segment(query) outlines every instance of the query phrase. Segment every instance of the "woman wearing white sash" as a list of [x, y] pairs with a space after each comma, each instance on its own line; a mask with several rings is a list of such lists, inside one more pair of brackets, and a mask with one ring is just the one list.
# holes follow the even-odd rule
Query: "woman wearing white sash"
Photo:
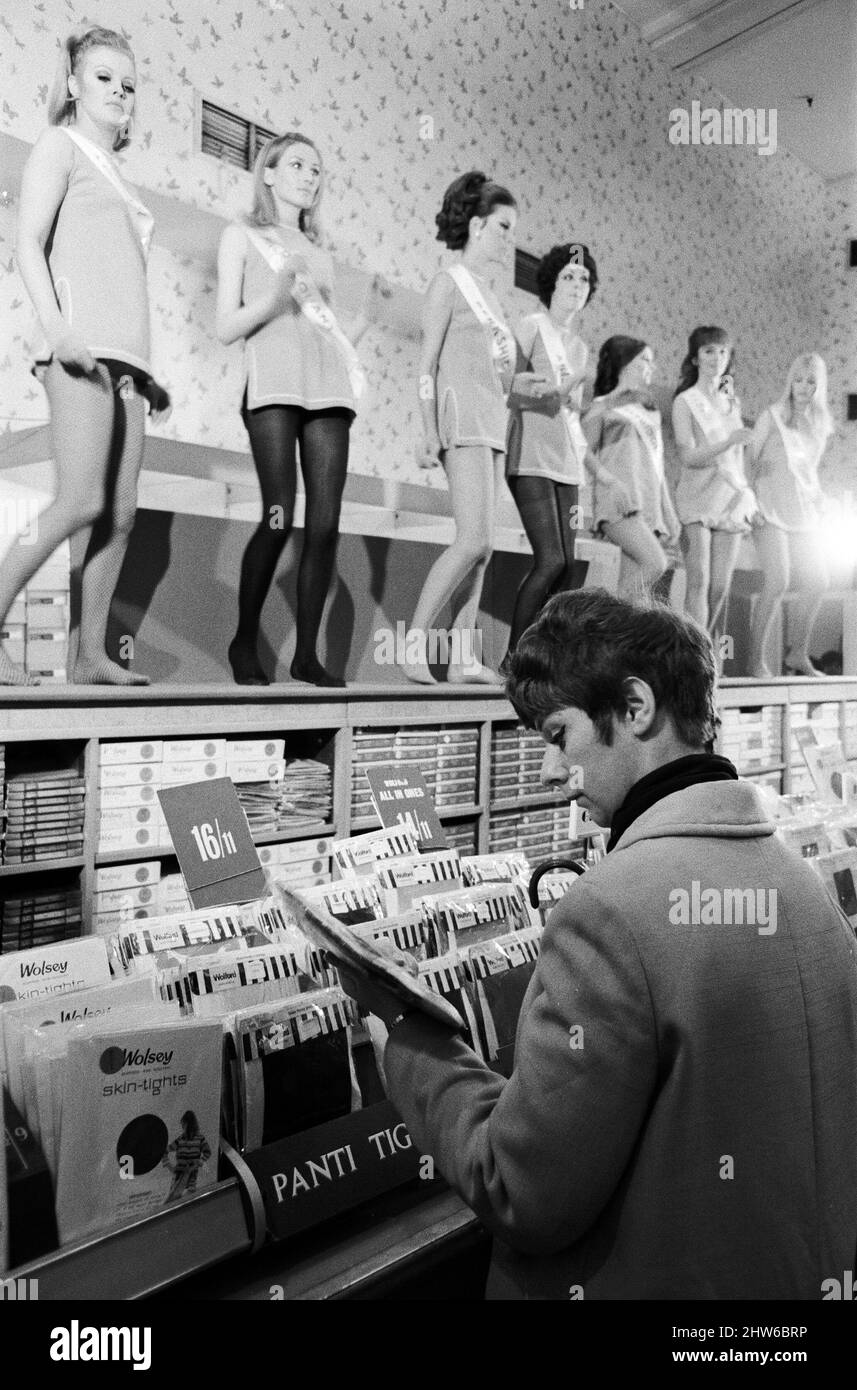
[[[496, 683], [500, 678], [480, 661], [481, 634], [476, 626], [484, 574], [492, 552], [497, 495], [503, 483], [507, 422], [506, 397], [516, 376], [517, 346], [490, 285], [494, 278], [512, 269], [517, 208], [512, 193], [475, 171], [457, 178], [448, 188], [436, 219], [439, 241], [462, 254], [459, 262], [436, 274], [425, 297], [419, 391], [424, 431], [421, 466], [433, 467], [441, 460], [447, 477], [456, 532], [454, 542], [434, 563], [424, 583], [406, 640], [404, 674], [419, 684], [435, 683], [429, 667], [429, 634], [445, 606], [453, 601], [453, 623], [449, 638], [450, 660], [446, 679], [453, 683]], [[548, 386], [527, 372], [518, 378], [518, 386], [538, 394]]]
[[812, 676], [820, 674], [811, 661], [810, 646], [813, 625], [829, 581], [822, 528], [826, 498], [819, 485], [819, 464], [833, 427], [827, 403], [827, 374], [824, 359], [812, 352], [798, 357], [790, 366], [783, 396], [761, 414], [752, 436], [749, 471], [763, 523], [755, 530], [756, 548], [764, 586], [755, 603], [753, 618], [753, 675], [764, 677], [780, 674], [780, 660], [771, 668], [766, 651], [771, 628], [786, 591], [792, 586], [803, 595], [790, 611], [790, 647], [785, 666], [798, 673]]
[[676, 490], [676, 507], [684, 529], [687, 577], [686, 612], [713, 633], [723, 619], [742, 534], [748, 533], [756, 508], [755, 499], [747, 484], [743, 462], [743, 446], [752, 438], [752, 431], [743, 426], [739, 403], [732, 393], [732, 346], [724, 329], [713, 326], [696, 328], [691, 334], [673, 404], [672, 423], [682, 470]]
[[642, 597], [651, 592], [667, 598], [669, 586], [663, 583], [670, 562], [663, 546], [678, 546], [680, 527], [665, 479], [660, 412], [647, 400], [655, 363], [652, 350], [644, 341], [617, 334], [606, 341], [600, 349], [592, 404], [582, 424], [589, 444], [594, 487], [593, 528], [622, 550], [619, 595], [626, 598]]
[[553, 247], [540, 261], [534, 273], [543, 309], [522, 318], [516, 333], [522, 356], [533, 370], [554, 384], [561, 397], [552, 414], [510, 409], [506, 468], [507, 480], [525, 528], [534, 558], [517, 594], [509, 638], [510, 653], [552, 593], [573, 587], [574, 537], [580, 523], [579, 490], [585, 481], [584, 461], [587, 443], [579, 422], [589, 349], [576, 332], [576, 320], [595, 292], [598, 283], [597, 266], [587, 247], [574, 242]]
[[[149, 312], [145, 263], [152, 232], [152, 217], [123, 181], [112, 154], [127, 145], [135, 101], [136, 70], [128, 40], [113, 31], [96, 26], [68, 37], [48, 106], [49, 129], [40, 136], [28, 160], [22, 180], [17, 241], [18, 266], [46, 339], [36, 365], [49, 400], [57, 495], [39, 518], [36, 536], [12, 546], [0, 571], [0, 625], [16, 595], [62, 541], [70, 537], [74, 576], [79, 582], [79, 629], [76, 656], [68, 665], [73, 683], [146, 684], [147, 677], [130, 672], [106, 655], [107, 621], [134, 520], [144, 437], [144, 399], [155, 418], [170, 408], [167, 393], [153, 381], [149, 361]], [[0, 684], [27, 684], [27, 677], [0, 649]]]
[[218, 260], [217, 333], [225, 345], [244, 338], [247, 380], [242, 412], [262, 493], [262, 517], [246, 549], [240, 575], [238, 625], [228, 653], [235, 682], [261, 686], [270, 682], [257, 653], [261, 615], [281, 553], [291, 532], [297, 484], [298, 450], [306, 497], [303, 545], [297, 575], [296, 643], [290, 671], [293, 678], [320, 686], [343, 686], [346, 682], [326, 670], [317, 656], [319, 629], [334, 567], [349, 448], [349, 432], [365, 382], [353, 345], [368, 325], [363, 314], [346, 339], [333, 312], [333, 261], [319, 243], [318, 215], [323, 183], [322, 161], [316, 145], [306, 136], [290, 131], [270, 141], [258, 155], [254, 168], [254, 203], [248, 219], [224, 229]]

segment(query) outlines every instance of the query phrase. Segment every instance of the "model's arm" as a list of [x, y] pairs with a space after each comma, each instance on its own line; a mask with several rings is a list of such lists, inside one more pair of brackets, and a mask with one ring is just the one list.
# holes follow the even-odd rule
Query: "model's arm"
[[516, 1249], [535, 1254], [561, 1251], [585, 1234], [614, 1195], [641, 1132], [656, 1082], [658, 1060], [656, 1036], [648, 988], [635, 945], [620, 915], [610, 910], [596, 892], [579, 883], [551, 915], [518, 1036], [514, 1072], [507, 1081], [492, 1071], [454, 1033], [414, 1013], [392, 1030], [384, 1055], [390, 1098], [402, 1114], [419, 1152], [433, 1154], [443, 1175], [494, 1233]]
[[419, 395], [424, 437], [424, 451], [420, 466], [431, 467], [437, 463], [440, 447], [437, 394], [437, 372], [440, 355], [452, 315], [456, 290], [453, 280], [447, 275], [439, 273], [431, 283], [425, 297], [422, 316], [422, 342], [419, 361]]
[[748, 480], [753, 483], [759, 459], [773, 427], [773, 421], [770, 410], [766, 409], [761, 414], [752, 432], [752, 438], [745, 459], [747, 467]]
[[22, 178], [16, 249], [19, 270], [40, 321], [53, 356], [66, 365], [87, 373], [94, 371], [95, 361], [83, 339], [73, 331], [60, 312], [45, 253], [45, 247], [58, 211], [67, 191], [73, 156], [73, 144], [61, 130], [51, 127], [41, 135], [27, 161]]
[[605, 416], [612, 393], [590, 407], [582, 417], [581, 424], [589, 446], [584, 457], [584, 467], [594, 482], [605, 488], [610, 488], [617, 503], [621, 509], [630, 509], [631, 504], [627, 489], [604, 462], [604, 436]]
[[530, 365], [537, 328], [528, 317], [521, 321], [515, 334], [516, 350], [516, 363], [515, 372], [507, 400], [510, 410], [526, 411], [535, 409], [544, 414], [546, 401], [549, 406], [549, 414], [556, 415], [561, 407], [562, 395], [553, 380], [533, 371]]
[[744, 427], [735, 428], [723, 441], [712, 444], [697, 445], [694, 436], [691, 411], [684, 401], [679, 397], [673, 401], [672, 416], [673, 430], [679, 455], [683, 466], [691, 468], [707, 467], [716, 462], [720, 455], [736, 445], [749, 442], [752, 437], [752, 431]]
[[570, 375], [565, 381], [563, 389], [567, 404], [578, 411], [582, 410], [584, 389], [588, 374], [588, 347], [578, 338], [579, 348], [577, 354], [577, 360], [574, 364]]
[[227, 345], [247, 336], [280, 314], [293, 302], [292, 287], [296, 270], [302, 268], [293, 257], [289, 267], [275, 276], [272, 291], [242, 305], [243, 282], [248, 243], [245, 231], [237, 224], [231, 224], [223, 231], [218, 252], [218, 279], [216, 313], [216, 333], [220, 341]]

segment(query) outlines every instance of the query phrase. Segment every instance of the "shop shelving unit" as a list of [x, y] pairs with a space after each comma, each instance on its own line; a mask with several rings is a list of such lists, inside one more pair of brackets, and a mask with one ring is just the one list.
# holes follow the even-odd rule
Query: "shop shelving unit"
[[[78, 746], [88, 790], [82, 855], [0, 867], [0, 897], [20, 878], [34, 879], [64, 870], [78, 878], [87, 902], [96, 865], [135, 859], [134, 851], [97, 852], [98, 754], [102, 740], [217, 736], [287, 736], [328, 731], [327, 753], [333, 770], [333, 812], [330, 821], [292, 838], [350, 834], [374, 823], [371, 817], [351, 817], [351, 771], [355, 730], [439, 728], [466, 724], [477, 728], [473, 773], [474, 799], [440, 811], [442, 822], [472, 824], [474, 848], [487, 852], [496, 822], [541, 811], [564, 815], [563, 798], [539, 789], [532, 754], [518, 795], [492, 793], [492, 749], [499, 731], [515, 728], [516, 715], [500, 689], [440, 687], [435, 691], [400, 686], [354, 686], [345, 691], [318, 691], [290, 686], [247, 688], [208, 685], [121, 690], [50, 687], [0, 692], [0, 738], [20, 766], [30, 745], [57, 741]], [[236, 1179], [162, 1214], [47, 1257], [13, 1273], [39, 1279], [40, 1298], [95, 1297], [107, 1286], [121, 1298], [146, 1297], [218, 1265], [224, 1270], [220, 1296], [230, 1297], [228, 1259], [250, 1253], [260, 1237]], [[374, 1287], [388, 1270], [466, 1239], [475, 1240], [479, 1224], [452, 1193], [416, 1195], [411, 1205], [390, 1217], [382, 1200], [364, 1229], [337, 1243], [318, 1231], [315, 1246], [304, 1243], [296, 1266], [290, 1259], [291, 1242], [265, 1255], [265, 1272], [255, 1282], [242, 1262], [242, 1296], [269, 1297], [268, 1282], [280, 1282], [287, 1298], [327, 1298]], [[738, 771], [787, 793], [801, 784], [800, 754], [792, 734], [806, 720], [825, 737], [839, 737], [847, 757], [857, 764], [857, 678], [816, 679], [728, 680], [720, 688], [721, 744], [742, 711], [751, 727], [758, 711], [770, 736], [766, 750]], [[135, 857], [168, 858], [170, 850], [145, 847]], [[279, 1261], [280, 1275], [270, 1276], [271, 1263]]]

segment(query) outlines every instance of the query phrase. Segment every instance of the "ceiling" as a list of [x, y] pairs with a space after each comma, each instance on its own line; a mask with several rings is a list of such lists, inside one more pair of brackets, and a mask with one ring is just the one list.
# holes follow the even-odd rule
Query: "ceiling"
[[618, 8], [637, 24], [650, 46], [679, 74], [719, 91], [732, 105], [777, 109], [777, 143], [817, 171], [829, 183], [857, 181], [857, 0], [614, 0]]

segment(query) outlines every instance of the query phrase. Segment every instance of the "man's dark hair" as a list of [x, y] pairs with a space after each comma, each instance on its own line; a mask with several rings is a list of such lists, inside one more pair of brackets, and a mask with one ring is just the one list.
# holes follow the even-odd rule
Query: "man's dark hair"
[[655, 602], [638, 605], [613, 597], [602, 589], [569, 591], [554, 596], [521, 638], [510, 662], [506, 691], [524, 724], [539, 729], [550, 714], [569, 706], [581, 709], [594, 723], [601, 742], [612, 744], [614, 715], [622, 717], [628, 708], [624, 682], [631, 676], [645, 681], [651, 688], [659, 710], [669, 716], [679, 737], [691, 747], [710, 748], [717, 722], [714, 695], [716, 673], [711, 639], [697, 623]]

